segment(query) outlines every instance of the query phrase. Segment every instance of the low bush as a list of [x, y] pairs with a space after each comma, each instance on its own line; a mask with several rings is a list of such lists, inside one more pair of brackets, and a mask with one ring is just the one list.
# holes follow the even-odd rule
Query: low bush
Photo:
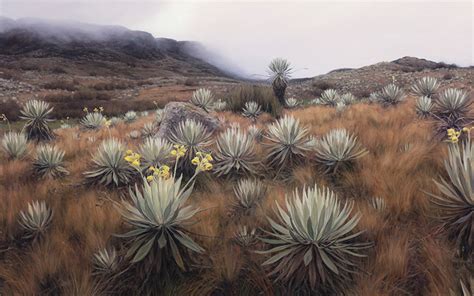
[[261, 106], [263, 111], [269, 113], [273, 116], [279, 116], [281, 112], [282, 107], [275, 96], [274, 96], [272, 88], [270, 87], [258, 85], [252, 85], [249, 84], [245, 85], [241, 85], [235, 88], [231, 93], [227, 100], [228, 105], [230, 110], [234, 112], [241, 113], [246, 103], [252, 101], [256, 102]]

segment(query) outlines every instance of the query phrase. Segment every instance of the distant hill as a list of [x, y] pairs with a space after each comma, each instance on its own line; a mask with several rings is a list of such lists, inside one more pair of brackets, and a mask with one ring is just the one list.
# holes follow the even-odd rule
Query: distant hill
[[197, 75], [232, 76], [233, 74], [229, 69], [223, 70], [208, 62], [214, 58], [210, 55], [205, 56], [201, 54], [203, 46], [195, 42], [181, 41], [164, 38], [156, 38], [150, 33], [130, 30], [124, 27], [95, 25], [76, 22], [50, 21], [28, 18], [16, 20], [0, 17], [0, 55], [14, 57], [37, 58], [59, 58], [77, 61], [87, 61], [118, 62], [130, 64], [138, 64], [150, 62], [160, 65], [170, 71], [175, 71], [181, 74], [190, 73]]
[[413, 84], [415, 80], [425, 76], [432, 76], [437, 78], [442, 81], [442, 85], [458, 86], [471, 90], [474, 86], [474, 69], [471, 67], [467, 68], [441, 62], [436, 62], [414, 57], [403, 57], [390, 62], [382, 62], [367, 66], [355, 69], [347, 68], [333, 70], [325, 74], [309, 78], [299, 79], [292, 80], [291, 94], [307, 97], [318, 97], [325, 89], [332, 88], [337, 90], [342, 93], [350, 92], [359, 97], [365, 97], [369, 96], [371, 92], [377, 91], [389, 83], [393, 82], [408, 89]]

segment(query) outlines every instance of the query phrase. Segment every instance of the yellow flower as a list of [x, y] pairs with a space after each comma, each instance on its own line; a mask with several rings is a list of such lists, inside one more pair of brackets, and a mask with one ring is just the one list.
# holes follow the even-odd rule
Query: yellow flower
[[454, 134], [455, 132], [456, 131], [452, 128], [451, 128], [447, 130], [447, 134], [450, 135]]
[[187, 150], [184, 145], [180, 145], [176, 144], [173, 146], [175, 149], [171, 151], [171, 155], [177, 158], [183, 157], [185, 154], [185, 153]]
[[134, 152], [132, 150], [128, 149], [126, 152], [127, 155], [130, 155]]
[[164, 171], [169, 172], [170, 171], [170, 167], [166, 165], [164, 165], [160, 168]]
[[194, 165], [198, 165], [200, 162], [199, 158], [197, 157], [196, 157], [192, 159], [192, 164]]
[[88, 108], [86, 107], [84, 107], [83, 110], [84, 112], [88, 112]]
[[156, 170], [157, 169], [153, 166], [151, 166], [147, 169], [150, 171], [151, 171], [155, 172]]
[[462, 131], [467, 133], [471, 130], [467, 127], [465, 127], [462, 129]]
[[172, 150], [171, 153], [172, 156], [176, 156], [177, 155], [177, 151], [176, 150]]
[[131, 164], [133, 165], [131, 166], [138, 167], [140, 166], [140, 161], [137, 159], [135, 159]]
[[130, 163], [134, 161], [135, 160], [132, 156], [128, 155], [124, 157], [125, 160]]
[[146, 178], [148, 182], [150, 182], [154, 180], [154, 176], [152, 175], [148, 176]]
[[211, 170], [213, 167], [214, 166], [210, 163], [205, 163], [204, 168], [205, 171]]
[[208, 161], [213, 161], [213, 159], [211, 155], [212, 154], [208, 154], [207, 153], [206, 158]]
[[103, 112], [104, 110], [104, 109], [101, 105], [99, 108], [100, 112]]

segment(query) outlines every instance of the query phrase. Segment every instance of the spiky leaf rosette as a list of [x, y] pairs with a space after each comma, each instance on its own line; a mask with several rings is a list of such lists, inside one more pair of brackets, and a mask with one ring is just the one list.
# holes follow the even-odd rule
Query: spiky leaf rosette
[[115, 139], [104, 140], [99, 148], [97, 154], [93, 155], [93, 169], [84, 173], [89, 182], [102, 185], [109, 186], [113, 185], [116, 186], [126, 185], [133, 179], [135, 172], [131, 166], [127, 162], [124, 158], [126, 154], [125, 149], [122, 143]]
[[262, 114], [262, 110], [260, 105], [256, 102], [252, 101], [247, 101], [249, 102], [246, 102], [244, 107], [243, 110], [242, 115], [249, 118], [253, 120], [255, 120]]
[[211, 91], [210, 90], [201, 88], [201, 89], [196, 90], [193, 94], [191, 99], [191, 103], [198, 107], [202, 108], [204, 111], [209, 112], [212, 108], [214, 104], [214, 97]]
[[423, 97], [419, 97], [416, 101], [416, 112], [420, 117], [425, 118], [430, 116], [433, 110], [433, 107], [434, 105], [431, 98], [427, 96], [421, 96]]
[[300, 106], [302, 103], [301, 101], [292, 97], [285, 100], [285, 102], [286, 106], [290, 109], [292, 109]]
[[269, 141], [264, 144], [269, 148], [269, 152], [267, 156], [267, 160], [271, 166], [276, 166], [281, 169], [289, 165], [293, 164], [293, 162], [304, 157], [309, 150], [310, 150], [309, 143], [308, 131], [306, 127], [301, 126], [299, 120], [291, 116], [286, 115], [268, 127], [268, 131], [263, 137]]
[[369, 97], [368, 100], [371, 103], [378, 103], [380, 99], [380, 92], [372, 92]]
[[248, 214], [250, 210], [254, 210], [260, 201], [264, 199], [266, 195], [267, 189], [266, 185], [260, 181], [256, 179], [241, 179], [234, 188], [234, 192], [236, 197], [236, 200], [233, 205], [234, 209], [239, 211], [240, 210]]
[[228, 106], [227, 107], [227, 102], [225, 101], [219, 100], [217, 101], [213, 104], [212, 109], [216, 111], [224, 111], [226, 110]]
[[234, 234], [234, 236], [233, 241], [242, 247], [246, 248], [258, 242], [255, 228], [248, 228], [248, 227], [244, 225], [244, 226], [239, 225], [238, 229]]
[[153, 137], [155, 136], [158, 130], [157, 126], [153, 122], [149, 122], [144, 125], [141, 131], [141, 133], [142, 137], [146, 138]]
[[180, 268], [184, 270], [187, 264], [183, 256], [188, 250], [199, 253], [205, 251], [186, 234], [186, 227], [192, 223], [192, 219], [198, 210], [189, 205], [185, 205], [186, 201], [189, 197], [192, 191], [192, 187], [185, 189], [181, 187], [181, 178], [175, 180], [172, 176], [169, 179], [159, 178], [149, 183], [144, 181], [141, 190], [135, 184], [135, 190], [129, 189], [131, 202], [123, 200], [119, 209], [123, 218], [133, 229], [119, 236], [131, 240], [131, 245], [126, 256], [132, 258], [132, 263], [140, 262], [149, 256], [157, 256], [156, 260], [163, 263], [168, 258], [161, 258], [165, 250], [170, 250], [175, 262]]
[[124, 118], [123, 118], [126, 123], [130, 123], [134, 122], [137, 118], [138, 117], [136, 112], [134, 111], [129, 111], [124, 114]]
[[145, 170], [152, 166], [157, 168], [169, 163], [171, 154], [173, 147], [171, 143], [164, 139], [160, 138], [147, 138], [144, 142], [139, 148], [139, 153], [142, 157], [142, 164]]
[[157, 109], [155, 113], [155, 121], [156, 125], [160, 125], [164, 116], [164, 109]]
[[435, 101], [435, 109], [437, 114], [441, 117], [445, 117], [452, 116], [458, 118], [466, 116], [470, 110], [469, 106], [473, 103], [468, 96], [467, 93], [459, 89], [449, 88], [440, 93], [438, 97]]
[[385, 86], [381, 91], [377, 93], [379, 102], [386, 106], [399, 104], [400, 103], [405, 99], [405, 94], [403, 90], [399, 87], [393, 84], [388, 84], [390, 85]]
[[356, 137], [350, 134], [344, 129], [334, 129], [325, 135], [317, 144], [315, 151], [316, 160], [321, 163], [326, 167], [326, 172], [332, 171], [335, 172], [340, 166], [348, 166], [355, 160], [365, 155], [367, 152], [357, 141]]
[[432, 201], [439, 209], [441, 214], [440, 218], [457, 238], [460, 250], [462, 255], [468, 255], [472, 253], [474, 242], [474, 146], [473, 142], [469, 139], [460, 145], [450, 144], [448, 152], [448, 158], [445, 162], [445, 168], [448, 175], [448, 179], [443, 178], [439, 181], [434, 181], [441, 193], [440, 195], [430, 194]]
[[320, 104], [328, 106], [335, 107], [337, 106], [338, 102], [340, 102], [340, 97], [336, 90], [332, 89], [327, 89], [322, 93], [320, 98], [319, 99]]
[[83, 128], [90, 129], [92, 130], [101, 128], [105, 123], [106, 119], [101, 112], [91, 112], [89, 113], [88, 113], [82, 118], [80, 122]]
[[43, 201], [34, 201], [28, 204], [27, 211], [20, 211], [18, 221], [24, 232], [24, 238], [30, 239], [31, 238], [35, 239], [45, 234], [46, 230], [50, 226], [53, 216], [53, 212], [51, 208]]
[[181, 121], [175, 129], [170, 133], [169, 138], [170, 141], [175, 144], [183, 145], [187, 148], [186, 157], [190, 160], [195, 156], [196, 152], [205, 152], [208, 147], [212, 144], [212, 135], [203, 124], [192, 119], [186, 119], [185, 121]]
[[353, 104], [357, 101], [357, 99], [353, 94], [349, 93], [344, 93], [346, 94], [341, 95], [340, 100], [343, 104], [347, 106]]
[[13, 132], [10, 132], [6, 133], [2, 140], [2, 147], [4, 151], [5, 151], [9, 158], [14, 159], [18, 159], [25, 155], [27, 148], [27, 137], [22, 133]]
[[258, 141], [257, 142], [261, 140], [263, 136], [263, 132], [260, 128], [255, 125], [252, 125], [248, 127], [247, 130], [248, 135], [256, 141]]
[[255, 143], [253, 138], [243, 131], [238, 128], [229, 128], [219, 136], [217, 140], [217, 152], [215, 156], [216, 160], [216, 164], [215, 171], [218, 176], [227, 175], [244, 175], [255, 174], [257, 169], [257, 164], [255, 152]]
[[49, 122], [53, 121], [50, 117], [51, 113], [53, 109], [47, 102], [36, 100], [29, 100], [25, 105], [21, 111], [20, 110], [21, 114], [20, 118], [27, 120], [23, 129], [26, 131], [27, 138], [31, 140], [52, 140], [54, 137], [54, 135], [48, 124]]
[[100, 275], [108, 275], [112, 274], [118, 270], [119, 264], [119, 259], [116, 250], [112, 248], [105, 248], [100, 250], [94, 254], [92, 259], [94, 271], [93, 274]]
[[48, 177], [55, 178], [70, 174], [69, 173], [64, 166], [64, 162], [63, 161], [65, 152], [55, 146], [47, 145], [37, 147], [36, 155], [33, 161], [33, 168], [36, 174], [42, 177]]
[[437, 79], [433, 77], [424, 77], [419, 80], [418, 79], [412, 87], [412, 91], [416, 94], [421, 97], [429, 97], [431, 98], [437, 91], [440, 85]]
[[361, 214], [351, 215], [353, 204], [349, 202], [341, 203], [333, 192], [326, 188], [320, 188], [316, 187], [305, 188], [301, 192], [296, 189], [292, 196], [286, 196], [286, 211], [278, 203], [275, 211], [278, 221], [268, 218], [272, 231], [268, 233], [271, 238], [260, 238], [264, 242], [273, 247], [260, 253], [273, 255], [262, 264], [270, 266], [273, 270], [269, 275], [277, 275], [277, 279], [295, 285], [308, 285], [313, 289], [319, 284], [328, 284], [334, 288], [350, 278], [351, 273], [357, 272], [357, 258], [366, 256], [360, 253], [363, 249], [367, 248], [372, 244], [355, 242], [361, 232], [353, 233], [354, 229], [357, 225]]
[[290, 63], [286, 59], [278, 58], [274, 58], [270, 63], [268, 67], [268, 73], [270, 77], [272, 84], [273, 90], [275, 95], [278, 99], [281, 105], [285, 105], [285, 93], [288, 83], [288, 81], [291, 76], [293, 70]]

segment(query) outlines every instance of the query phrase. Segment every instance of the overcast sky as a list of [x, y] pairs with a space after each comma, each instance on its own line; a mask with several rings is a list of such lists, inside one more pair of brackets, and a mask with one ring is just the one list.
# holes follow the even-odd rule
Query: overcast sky
[[296, 70], [294, 76], [300, 77], [321, 74], [337, 68], [362, 66], [382, 61], [388, 61], [407, 55], [466, 66], [473, 65], [473, 5], [471, 1], [364, 1], [210, 1], [158, 1], [66, 0], [0, 0], [0, 15], [13, 18], [28, 17], [73, 20], [91, 23], [123, 25], [131, 29], [147, 31], [158, 37], [199, 41], [251, 74], [264, 74], [268, 62], [274, 57], [284, 57], [291, 61]]

